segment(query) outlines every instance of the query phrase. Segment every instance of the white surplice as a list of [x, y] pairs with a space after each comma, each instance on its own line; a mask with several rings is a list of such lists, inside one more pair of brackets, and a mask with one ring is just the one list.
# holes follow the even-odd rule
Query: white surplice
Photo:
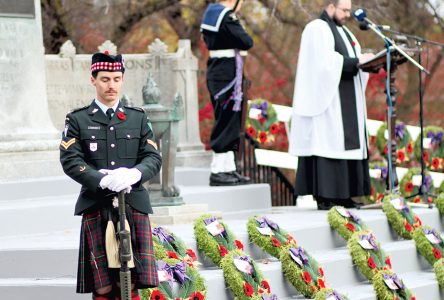
[[[359, 160], [367, 158], [367, 147], [365, 127], [366, 114], [365, 89], [368, 79], [368, 74], [360, 70], [354, 78], [354, 82], [356, 94], [360, 148], [352, 150], [345, 150], [343, 126], [339, 87], [344, 59], [342, 55], [335, 51], [335, 43], [333, 34], [329, 26], [325, 21], [318, 19], [307, 24], [302, 35], [296, 78], [293, 105], [293, 113], [291, 123], [291, 128], [289, 153], [296, 156], [317, 156], [336, 159], [342, 159]], [[344, 40], [350, 57], [356, 57], [352, 47], [344, 32], [345, 29], [352, 38], [357, 55], [361, 55], [361, 47], [352, 33], [344, 27], [338, 27], [339, 32]]]

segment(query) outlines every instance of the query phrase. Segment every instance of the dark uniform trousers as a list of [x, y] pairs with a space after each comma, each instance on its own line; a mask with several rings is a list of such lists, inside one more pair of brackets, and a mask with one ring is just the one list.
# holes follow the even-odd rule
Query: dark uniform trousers
[[98, 170], [105, 169], [116, 169], [120, 167], [137, 168], [142, 174], [140, 181], [132, 186], [132, 190], [125, 198], [127, 205], [127, 215], [130, 225], [136, 271], [132, 270], [132, 276], [137, 288], [147, 288], [157, 286], [158, 280], [156, 262], [154, 257], [151, 230], [148, 213], [152, 213], [148, 191], [141, 185], [155, 176], [161, 169], [161, 160], [148, 117], [142, 109], [119, 105], [111, 121], [93, 101], [91, 105], [75, 110], [66, 116], [65, 129], [60, 146], [60, 159], [65, 173], [70, 177], [82, 185], [75, 207], [75, 215], [83, 215], [81, 231], [77, 283], [77, 293], [89, 293], [102, 287], [110, 285], [114, 281], [112, 272], [108, 269], [105, 248], [105, 227], [108, 220], [109, 213], [112, 209], [112, 199], [117, 194], [109, 190], [100, 188], [99, 184], [104, 175]]

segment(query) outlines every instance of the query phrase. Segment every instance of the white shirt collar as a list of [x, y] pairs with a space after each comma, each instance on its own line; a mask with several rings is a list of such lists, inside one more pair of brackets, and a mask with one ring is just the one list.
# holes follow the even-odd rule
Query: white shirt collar
[[[106, 112], [110, 107], [107, 106], [99, 101], [99, 100], [96, 99], [94, 100], [96, 104], [97, 104], [104, 114], [106, 115]], [[111, 107], [113, 110], [115, 112], [118, 106], [120, 101], [117, 101], [113, 107]]]

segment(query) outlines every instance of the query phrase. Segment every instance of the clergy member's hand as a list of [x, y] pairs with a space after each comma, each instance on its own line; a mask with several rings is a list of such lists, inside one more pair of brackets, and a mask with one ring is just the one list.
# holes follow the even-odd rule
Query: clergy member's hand
[[359, 58], [359, 64], [362, 64], [370, 60], [374, 57], [375, 57], [375, 54], [371, 53], [366, 53], [362, 54]]

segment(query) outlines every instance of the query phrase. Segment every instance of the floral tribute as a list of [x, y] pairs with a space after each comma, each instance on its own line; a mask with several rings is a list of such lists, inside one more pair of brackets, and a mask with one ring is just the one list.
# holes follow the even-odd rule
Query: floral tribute
[[247, 230], [251, 241], [261, 248], [263, 250], [273, 256], [279, 259], [280, 252], [285, 245], [290, 245], [296, 246], [296, 240], [287, 232], [281, 228], [275, 223], [269, 219], [265, 217], [256, 216], [249, 219], [247, 225]]
[[160, 259], [160, 260], [168, 258], [174, 259], [178, 259], [185, 262], [188, 266], [192, 267], [196, 267], [199, 263], [197, 257], [195, 253], [191, 248], [187, 247], [183, 241], [173, 233], [164, 228], [159, 226], [160, 227], [153, 227], [152, 233], [153, 235], [154, 250], [156, 259]]
[[278, 299], [276, 295], [271, 293], [270, 284], [263, 276], [255, 262], [241, 250], [237, 249], [229, 252], [221, 261], [221, 265], [226, 283], [235, 296], [235, 299], [242, 300], [254, 299], [267, 300], [276, 300]]
[[397, 194], [390, 194], [384, 197], [383, 204], [383, 211], [385, 212], [388, 221], [395, 232], [401, 237], [408, 239], [412, 239], [412, 234], [415, 229], [420, 227], [422, 223], [420, 219], [417, 215], [413, 213], [410, 207], [407, 203], [403, 197]]
[[223, 257], [227, 255], [231, 251], [237, 249], [243, 250], [243, 245], [241, 241], [236, 239], [234, 235], [223, 222], [218, 220], [213, 216], [206, 214], [195, 220], [194, 227], [194, 232], [198, 249], [211, 259], [213, 263], [219, 266]]
[[367, 229], [366, 225], [365, 225], [361, 219], [350, 211], [340, 206], [335, 206], [329, 210], [328, 215], [328, 221], [330, 225], [334, 230], [338, 232], [339, 235], [348, 241], [354, 233]]
[[252, 138], [256, 140], [261, 144], [272, 143], [276, 134], [278, 134], [280, 129], [278, 121], [276, 112], [273, 107], [271, 103], [266, 100], [262, 99], [251, 100], [251, 103], [248, 108], [249, 116], [246, 120], [246, 126], [245, 126], [247, 134]]
[[373, 281], [373, 286], [377, 296], [377, 299], [386, 300], [398, 299], [401, 300], [416, 300], [416, 298], [408, 288], [406, 287], [401, 278], [398, 277], [396, 273], [391, 270], [383, 270], [375, 274]]
[[[444, 215], [444, 194], [442, 191], [435, 200], [435, 204], [437, 208], [441, 215]], [[444, 185], [444, 180], [443, 183]]]
[[330, 288], [324, 288], [326, 289], [322, 289], [317, 293], [316, 294], [314, 300], [347, 300], [349, 299], [345, 296]]
[[369, 203], [380, 203], [383, 199], [385, 194], [386, 188], [386, 182], [387, 178], [388, 170], [387, 166], [385, 162], [374, 162], [369, 164], [370, 169], [371, 191], [371, 195], [366, 197]]
[[[397, 146], [397, 161], [396, 161], [398, 165], [405, 165], [412, 160], [414, 156], [413, 141], [409, 132], [403, 122], [398, 121], [395, 127], [395, 138]], [[376, 141], [376, 145], [378, 149], [382, 156], [387, 157], [389, 152], [389, 148], [387, 144], [388, 138], [387, 124], [385, 123], [377, 130]]]
[[185, 262], [174, 259], [157, 260], [157, 268], [159, 279], [159, 287], [142, 290], [141, 295], [143, 300], [168, 300], [172, 299], [177, 300], [201, 300], [206, 299], [206, 289], [204, 279], [201, 277], [196, 269], [188, 266]]
[[[444, 131], [441, 127], [429, 126], [424, 129], [424, 137], [423, 141], [424, 150], [423, 159], [427, 168], [432, 171], [439, 172], [444, 172], [444, 145], [443, 141]], [[418, 161], [420, 160], [420, 135], [415, 142], [415, 156]]]
[[361, 273], [370, 281], [372, 281], [375, 274], [382, 270], [392, 269], [390, 257], [385, 254], [375, 236], [369, 229], [365, 231], [357, 232], [348, 240], [348, 247], [352, 257], [353, 262], [358, 268]]
[[[422, 180], [421, 176], [421, 172], [419, 168], [411, 168], [402, 178], [399, 184], [400, 191], [402, 196], [410, 201], [415, 203], [419, 203], [423, 202], [420, 196], [410, 197], [413, 195], [418, 195], [419, 190]], [[434, 193], [434, 187], [433, 180], [428, 171], [425, 171], [425, 175], [424, 184], [426, 192]], [[432, 204], [433, 198], [428, 196], [427, 202]]]
[[444, 256], [444, 242], [439, 233], [434, 229], [427, 226], [423, 226], [418, 229], [414, 231], [413, 236], [418, 252], [433, 266], [434, 264]]
[[434, 269], [437, 280], [441, 288], [444, 289], [444, 258], [440, 258], [434, 265]]

